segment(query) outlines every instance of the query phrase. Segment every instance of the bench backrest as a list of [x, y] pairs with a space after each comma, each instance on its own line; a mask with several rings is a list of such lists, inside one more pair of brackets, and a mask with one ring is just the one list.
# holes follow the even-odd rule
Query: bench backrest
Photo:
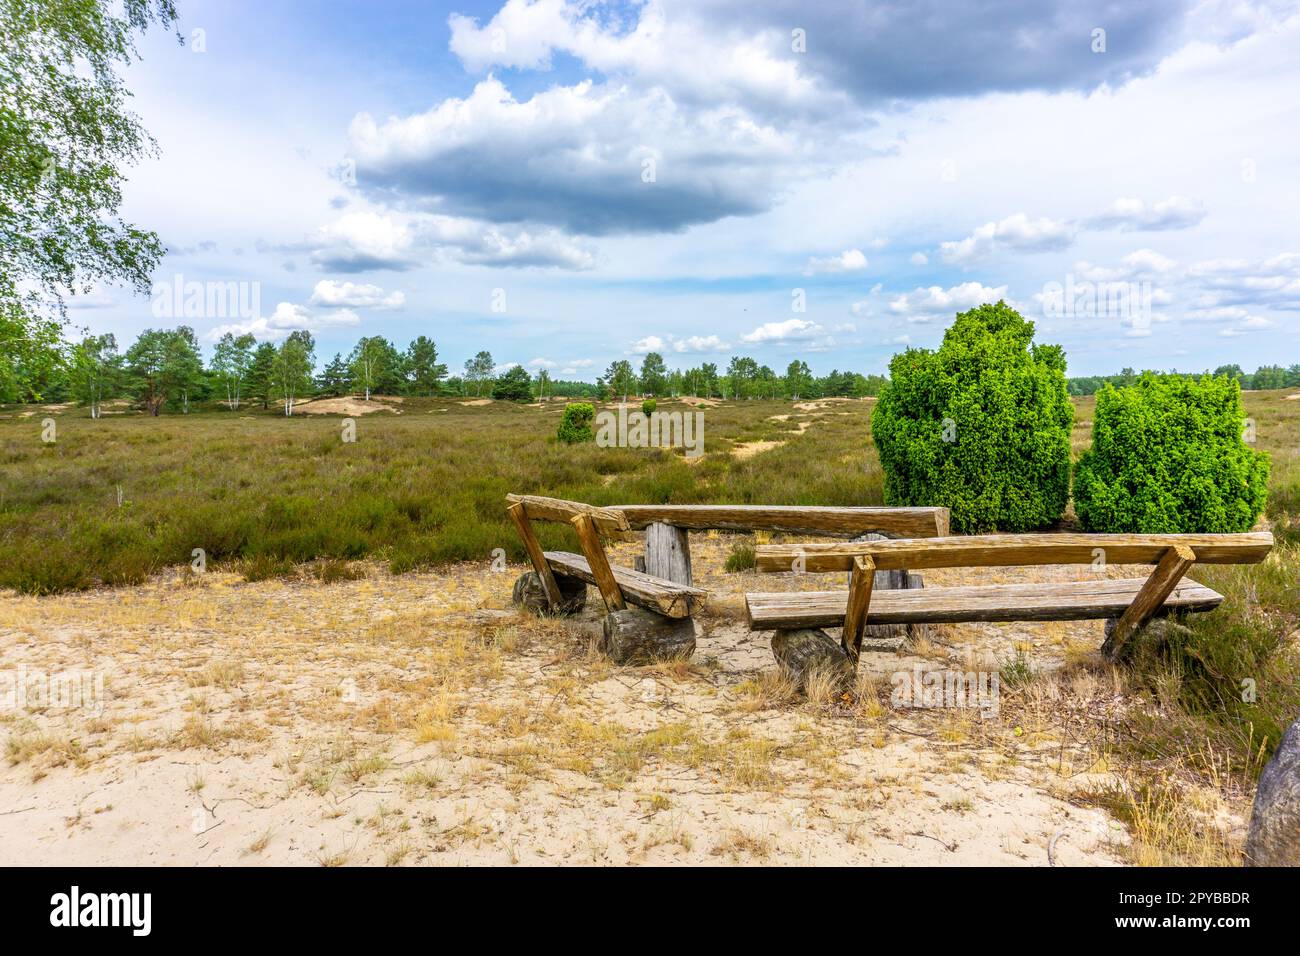
[[690, 530], [761, 531], [833, 536], [854, 536], [876, 533], [898, 538], [934, 538], [947, 535], [949, 530], [949, 509], [940, 507], [867, 507], [752, 505], [616, 505], [599, 507], [552, 497], [508, 494], [507, 502], [523, 504], [528, 519], [568, 523], [579, 514], [589, 514], [599, 530], [605, 534], [643, 530], [652, 524], [659, 523]]
[[1007, 534], [947, 537], [913, 540], [765, 545], [756, 548], [756, 569], [767, 572], [852, 570], [855, 558], [869, 556], [878, 570], [1071, 564], [1087, 564], [1102, 560], [1110, 564], [1157, 564], [1168, 549], [1179, 545], [1191, 549], [1197, 563], [1247, 564], [1261, 562], [1273, 546], [1273, 535], [1267, 531], [1235, 534]]

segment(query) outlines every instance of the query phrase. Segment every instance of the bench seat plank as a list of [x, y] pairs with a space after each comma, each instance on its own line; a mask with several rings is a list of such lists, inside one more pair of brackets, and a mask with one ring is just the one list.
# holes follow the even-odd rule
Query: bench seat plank
[[[708, 592], [699, 588], [677, 584], [668, 580], [626, 568], [610, 566], [623, 597], [627, 602], [672, 618], [689, 617], [707, 602]], [[577, 578], [593, 585], [598, 584], [585, 557], [576, 553], [548, 551], [543, 555], [554, 573]]]
[[[1133, 602], [1146, 578], [925, 588], [914, 590], [877, 590], [871, 597], [868, 624], [995, 622], [1104, 619], [1120, 617]], [[745, 597], [751, 630], [839, 626], [845, 621], [848, 599], [847, 591], [751, 593]], [[1213, 610], [1224, 598], [1214, 590], [1184, 578], [1157, 613]]]

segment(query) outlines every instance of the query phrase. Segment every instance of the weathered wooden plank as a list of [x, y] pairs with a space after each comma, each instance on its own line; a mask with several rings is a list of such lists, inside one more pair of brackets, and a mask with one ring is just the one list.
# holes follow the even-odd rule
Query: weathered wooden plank
[[644, 572], [679, 584], [691, 585], [692, 573], [688, 533], [685, 529], [655, 521], [646, 527]]
[[517, 502], [509, 505], [507, 511], [515, 525], [539, 579], [549, 607], [553, 611], [559, 607], [562, 600], [562, 596], [549, 565], [545, 560], [544, 553], [532, 529], [524, 504]]
[[[1009, 584], [873, 591], [869, 619], [874, 624], [993, 622], [1107, 619], [1121, 616], [1141, 591], [1146, 578], [1024, 584]], [[849, 593], [845, 591], [821, 592], [756, 593], [745, 596], [750, 625], [753, 630], [841, 626], [846, 616]], [[1213, 610], [1223, 600], [1222, 595], [1187, 578], [1175, 588], [1157, 612]]]
[[1130, 636], [1145, 623], [1163, 604], [1195, 561], [1195, 555], [1191, 548], [1184, 545], [1175, 545], [1167, 550], [1128, 608], [1123, 613], [1110, 636], [1103, 645], [1103, 651], [1110, 660], [1118, 660]]
[[854, 536], [870, 532], [886, 534], [892, 537], [930, 538], [947, 533], [949, 517], [947, 507], [859, 507], [752, 505], [614, 505], [607, 509], [623, 514], [633, 531], [645, 528], [654, 523], [663, 523], [692, 530], [762, 531], [835, 536]]
[[[612, 572], [623, 598], [629, 603], [654, 611], [668, 617], [687, 617], [704, 606], [708, 598], [708, 592], [699, 588], [681, 585], [622, 567], [611, 567]], [[598, 584], [587, 560], [583, 556], [567, 552], [545, 552], [545, 557], [556, 574], [575, 577], [592, 584]]]
[[872, 596], [875, 573], [875, 565], [870, 557], [858, 556], [854, 562], [845, 617], [843, 621], [843, 629], [841, 643], [850, 660], [856, 663], [859, 656], [863, 630], [865, 625]]
[[618, 583], [610, 567], [593, 518], [590, 514], [582, 513], [572, 517], [572, 523], [577, 532], [578, 538], [589, 569], [605, 603], [607, 611], [621, 610], [626, 606]]
[[1267, 531], [1237, 534], [1163, 534], [1159, 535], [1099, 534], [1047, 534], [960, 536], [916, 540], [780, 545], [762, 545], [756, 548], [757, 569], [769, 572], [791, 571], [799, 561], [804, 572], [850, 570], [855, 556], [870, 554], [880, 570], [1091, 563], [1102, 560], [1110, 564], [1155, 564], [1169, 548], [1179, 545], [1191, 548], [1198, 563], [1248, 564], [1261, 561], [1273, 547], [1273, 535]]
[[569, 522], [578, 515], [585, 514], [591, 517], [600, 533], [608, 535], [616, 535], [630, 530], [626, 519], [616, 510], [597, 507], [578, 502], [542, 496], [530, 495], [506, 494], [507, 501], [511, 504], [522, 504], [529, 519], [556, 522]]

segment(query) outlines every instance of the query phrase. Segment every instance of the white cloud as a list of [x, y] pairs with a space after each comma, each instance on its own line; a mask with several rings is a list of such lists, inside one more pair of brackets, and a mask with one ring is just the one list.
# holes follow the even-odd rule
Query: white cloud
[[1055, 250], [1067, 247], [1074, 241], [1077, 229], [1069, 222], [1042, 217], [1032, 220], [1025, 213], [1017, 213], [998, 221], [991, 221], [979, 227], [965, 239], [940, 243], [940, 251], [944, 261], [950, 264], [965, 264], [985, 257], [996, 251], [1006, 248], [1021, 252], [1037, 252]]
[[251, 333], [260, 341], [276, 342], [285, 339], [293, 331], [306, 330], [314, 333], [325, 329], [357, 326], [361, 319], [353, 310], [344, 308], [322, 315], [315, 314], [305, 306], [288, 302], [279, 302], [270, 317], [257, 317], [243, 322], [220, 325], [209, 331], [205, 337], [210, 341], [215, 342], [228, 332], [238, 336]]
[[706, 336], [691, 336], [673, 341], [673, 350], [678, 353], [702, 353], [726, 351], [731, 348], [730, 344], [722, 340], [716, 334]]
[[691, 109], [657, 88], [642, 90], [584, 80], [573, 86], [554, 86], [520, 102], [497, 78], [489, 76], [464, 99], [448, 99], [424, 113], [378, 122], [365, 112], [354, 117], [348, 134], [361, 189], [376, 200], [498, 223], [537, 223], [585, 235], [673, 231], [734, 215], [752, 215], [771, 207], [792, 177], [809, 175], [824, 164], [791, 130], [763, 124], [731, 106]]
[[398, 291], [386, 294], [384, 289], [377, 285], [325, 279], [316, 283], [309, 304], [337, 307], [368, 308], [380, 310], [391, 310], [403, 308], [406, 300], [404, 292]]
[[890, 311], [913, 322], [925, 322], [937, 317], [951, 318], [955, 313], [967, 310], [983, 304], [1007, 299], [1007, 286], [987, 287], [975, 280], [945, 289], [939, 286], [919, 287], [912, 292], [898, 295], [889, 304]]
[[917, 251], [910, 256], [910, 260], [911, 264], [918, 267], [927, 265], [929, 261], [928, 256], [923, 252]]
[[665, 343], [663, 339], [657, 336], [652, 335], [643, 338], [632, 344], [629, 350], [629, 354], [636, 355], [644, 355], [651, 352], [662, 352], [665, 348]]
[[367, 211], [352, 212], [317, 230], [305, 243], [317, 265], [342, 272], [377, 270], [409, 270], [442, 258], [466, 264], [500, 267], [551, 267], [572, 270], [591, 269], [595, 264], [595, 254], [555, 229], [529, 229], [489, 224], [474, 219], [432, 214]]
[[552, 369], [556, 367], [558, 363], [548, 359], [540, 357], [530, 360], [527, 364], [528, 368], [543, 369]]
[[741, 336], [742, 341], [752, 344], [796, 340], [806, 340], [815, 338], [824, 332], [821, 326], [811, 321], [797, 318], [793, 318], [779, 322], [768, 322]]
[[824, 258], [810, 257], [803, 275], [812, 275], [816, 273], [834, 273], [851, 272], [865, 270], [869, 264], [867, 257], [859, 249], [853, 248], [836, 255]]
[[1147, 231], [1185, 229], [1198, 224], [1206, 217], [1204, 203], [1181, 196], [1173, 196], [1165, 200], [1148, 205], [1144, 200], [1136, 198], [1123, 198], [1116, 200], [1108, 210], [1088, 221], [1088, 227], [1095, 229], [1114, 229]]
[[319, 228], [309, 242], [313, 247], [312, 258], [319, 265], [339, 271], [353, 272], [377, 269], [407, 270], [419, 264], [414, 252], [414, 235], [408, 226], [393, 216], [366, 211], [345, 214], [334, 222]]
[[1074, 264], [1074, 272], [1081, 279], [1097, 282], [1122, 281], [1171, 275], [1178, 269], [1178, 263], [1174, 260], [1150, 249], [1140, 249], [1124, 256], [1117, 267], [1104, 267], [1082, 260]]

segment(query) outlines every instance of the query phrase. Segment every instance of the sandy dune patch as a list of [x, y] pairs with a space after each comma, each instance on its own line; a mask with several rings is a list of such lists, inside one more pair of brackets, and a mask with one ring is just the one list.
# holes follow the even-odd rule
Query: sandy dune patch
[[755, 442], [739, 443], [732, 447], [732, 456], [738, 459], [748, 459], [759, 453], [778, 447], [785, 443], [780, 441], [753, 441]]
[[494, 400], [490, 398], [480, 398], [478, 399], [463, 401], [459, 402], [460, 405], [465, 406], [484, 406], [491, 405]]
[[370, 402], [352, 397], [315, 399], [307, 402], [295, 403], [294, 408], [295, 413], [314, 414], [336, 414], [350, 416], [359, 416], [377, 412], [399, 412], [373, 397]]

